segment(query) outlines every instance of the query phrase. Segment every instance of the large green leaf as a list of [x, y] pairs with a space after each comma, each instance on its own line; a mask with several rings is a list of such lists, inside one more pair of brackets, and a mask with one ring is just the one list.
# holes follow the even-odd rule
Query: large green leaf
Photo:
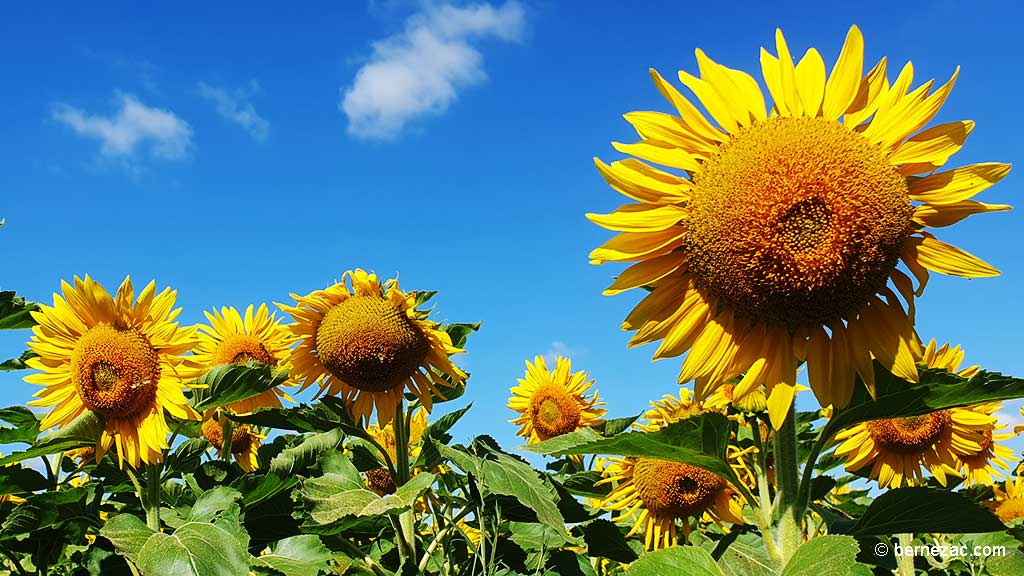
[[551, 550], [565, 545], [567, 541], [548, 526], [539, 523], [525, 522], [509, 522], [510, 539], [525, 550], [532, 551]]
[[810, 574], [846, 576], [871, 576], [872, 572], [868, 565], [856, 563], [856, 559], [859, 549], [857, 542], [852, 536], [827, 535], [814, 538], [798, 548], [796, 552], [783, 569], [782, 576], [802, 576]]
[[225, 405], [256, 396], [284, 383], [288, 377], [287, 372], [253, 361], [246, 365], [225, 364], [215, 367], [195, 381], [195, 385], [205, 386], [193, 390], [193, 404], [198, 411]]
[[[448, 431], [472, 406], [472, 402], [469, 405], [444, 415], [429, 425], [424, 431], [421, 438], [429, 438], [439, 443], [446, 444], [450, 442], [452, 438]], [[442, 463], [442, 458], [432, 442], [423, 442], [419, 456], [412, 467], [431, 469]]]
[[218, 525], [192, 522], [182, 526], [171, 534], [153, 533], [137, 554], [139, 569], [146, 575], [207, 576], [247, 576], [249, 568], [248, 553], [244, 544], [231, 533]]
[[637, 555], [630, 547], [621, 529], [611, 521], [603, 519], [599, 519], [586, 524], [582, 528], [588, 556], [606, 558], [624, 563], [630, 563], [637, 559]]
[[49, 482], [45, 476], [35, 470], [18, 466], [6, 466], [0, 468], [0, 495], [20, 495], [40, 490], [46, 490], [49, 486]]
[[330, 524], [347, 517], [358, 517], [375, 516], [409, 509], [415, 502], [434, 482], [436, 476], [425, 472], [416, 475], [393, 494], [382, 497], [362, 487], [354, 487], [350, 478], [340, 474], [328, 473], [320, 477], [303, 481], [300, 493], [309, 508], [308, 515], [316, 524]]
[[855, 536], [882, 535], [901, 533], [978, 533], [1002, 531], [1006, 526], [988, 509], [975, 503], [960, 493], [924, 487], [911, 487], [890, 490], [882, 494], [871, 504], [852, 528], [849, 533]]
[[134, 563], [138, 564], [138, 554], [148, 540], [154, 533], [140, 518], [131, 514], [120, 514], [109, 519], [99, 531], [100, 535], [110, 540], [118, 551], [128, 558]]
[[749, 532], [741, 535], [725, 549], [718, 561], [720, 567], [727, 576], [772, 576], [776, 573], [775, 566], [768, 555], [762, 536]]
[[0, 420], [13, 426], [0, 426], [0, 444], [21, 443], [33, 444], [40, 431], [39, 425], [40, 421], [36, 415], [25, 407], [16, 406], [0, 409]]
[[218, 486], [202, 494], [196, 501], [186, 519], [187, 522], [211, 522], [224, 512], [229, 510], [238, 508], [238, 501], [242, 498], [242, 494], [236, 490], [225, 486]]
[[33, 302], [27, 301], [23, 298], [18, 296], [12, 291], [0, 291], [0, 330], [22, 329], [29, 328], [35, 325], [35, 321], [31, 316], [31, 312], [38, 310], [38, 305]]
[[532, 445], [524, 446], [524, 450], [544, 455], [561, 454], [599, 454], [663, 459], [683, 462], [709, 470], [738, 484], [733, 472], [725, 458], [730, 429], [729, 419], [720, 414], [703, 414], [677, 422], [655, 432], [645, 432], [633, 431], [606, 438], [587, 428]]
[[[467, 473], [472, 473], [485, 488], [496, 494], [515, 497], [535, 513], [539, 521], [554, 529], [559, 535], [567, 540], [572, 539], [566, 531], [564, 519], [557, 506], [558, 495], [553, 486], [539, 476], [539, 473], [522, 460], [500, 451], [492, 439], [485, 437], [478, 437], [473, 444], [477, 454], [470, 453], [466, 450], [433, 442], [440, 454]], [[425, 438], [425, 442], [432, 441]]]
[[872, 399], [865, 386], [858, 386], [851, 402], [846, 408], [835, 413], [826, 426], [827, 436], [861, 422], [883, 418], [893, 418], [919, 415], [943, 409], [975, 405], [983, 403], [1024, 397], [1024, 379], [1015, 378], [992, 372], [982, 371], [968, 379], [941, 370], [925, 369], [920, 372], [920, 383], [914, 384], [901, 380], [875, 362], [875, 379], [876, 397]]
[[327, 569], [327, 563], [332, 557], [330, 550], [324, 546], [319, 537], [309, 534], [303, 534], [278, 541], [271, 548], [269, 554], [262, 555], [253, 559], [253, 564], [255, 568], [265, 567], [271, 569], [274, 574], [280, 573], [286, 576], [317, 576], [323, 570]]
[[277, 474], [286, 475], [297, 473], [314, 464], [323, 452], [336, 450], [340, 445], [344, 436], [341, 430], [335, 429], [310, 436], [297, 446], [286, 449], [272, 459], [270, 465], [270, 471]]
[[64, 427], [40, 437], [31, 448], [24, 451], [13, 453], [0, 459], [0, 466], [6, 465], [28, 459], [47, 455], [87, 446], [95, 446], [102, 432], [104, 425], [102, 417], [95, 413], [87, 411]]
[[720, 568], [708, 552], [701, 548], [693, 546], [678, 546], [652, 552], [645, 555], [632, 564], [626, 572], [626, 576], [664, 576], [668, 575], [691, 576], [724, 576]]

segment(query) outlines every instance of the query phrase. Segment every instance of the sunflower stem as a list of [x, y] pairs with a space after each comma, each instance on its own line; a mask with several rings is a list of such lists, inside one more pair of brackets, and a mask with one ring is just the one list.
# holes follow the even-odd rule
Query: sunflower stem
[[[403, 399], [397, 406], [393, 422], [393, 426], [396, 443], [396, 475], [394, 479], [396, 487], [400, 487], [407, 483], [411, 476], [409, 457], [409, 434], [405, 403]], [[398, 538], [406, 550], [406, 558], [413, 566], [417, 565], [415, 542], [415, 514], [414, 509], [403, 511], [398, 517]]]
[[767, 474], [766, 451], [767, 444], [762, 440], [760, 422], [756, 418], [750, 422], [753, 440], [758, 452], [754, 464], [757, 476], [758, 502], [759, 508], [755, 511], [766, 548], [770, 558], [776, 563], [781, 565], [782, 559], [778, 548], [771, 534], [772, 503], [769, 491]]
[[233, 421], [224, 414], [222, 412], [220, 416], [221, 430], [222, 434], [220, 456], [223, 461], [230, 463], [231, 459], [231, 445], [233, 437]]
[[898, 572], [899, 576], [914, 576], [915, 572], [914, 565], [914, 555], [907, 552], [912, 546], [914, 535], [910, 533], [901, 533], [897, 535], [902, 554], [896, 554]]
[[160, 482], [161, 472], [161, 467], [159, 463], [149, 463], [147, 467], [146, 490], [146, 497], [142, 500], [146, 513], [147, 526], [154, 531], [159, 532], [161, 523], [160, 518], [161, 490]]
[[774, 458], [779, 499], [778, 533], [777, 538], [781, 562], [779, 566], [780, 570], [793, 555], [803, 541], [802, 526], [803, 513], [798, 504], [799, 488], [799, 464], [797, 454], [797, 439], [795, 421], [795, 407], [791, 404], [786, 418], [779, 430], [775, 432]]

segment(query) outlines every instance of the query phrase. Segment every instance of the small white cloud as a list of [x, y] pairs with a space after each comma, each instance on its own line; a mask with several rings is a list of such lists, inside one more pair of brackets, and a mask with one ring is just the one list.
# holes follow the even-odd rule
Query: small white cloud
[[524, 24], [524, 11], [518, 3], [511, 1], [499, 7], [488, 4], [478, 4], [461, 8], [446, 4], [431, 7], [409, 18], [402, 33], [375, 42], [371, 59], [358, 70], [351, 86], [344, 91], [340, 107], [348, 119], [348, 132], [353, 136], [370, 139], [391, 139], [398, 136], [407, 123], [421, 116], [443, 113], [457, 96], [458, 89], [483, 81], [486, 77], [481, 54], [470, 42], [489, 37], [512, 41], [519, 38]]
[[168, 110], [146, 106], [131, 94], [117, 94], [120, 108], [114, 116], [91, 115], [78, 108], [62, 103], [54, 104], [52, 112], [53, 119], [68, 126], [79, 135], [100, 140], [102, 155], [118, 158], [130, 158], [134, 156], [138, 148], [148, 144], [151, 156], [166, 159], [179, 159], [185, 157], [191, 145], [192, 130], [188, 123]]
[[582, 350], [570, 347], [566, 343], [559, 341], [553, 341], [548, 350], [544, 355], [544, 358], [549, 367], [553, 367], [556, 361], [559, 356], [572, 360], [577, 359], [585, 353]]
[[212, 86], [203, 82], [198, 83], [199, 94], [204, 98], [216, 104], [217, 113], [226, 120], [239, 126], [248, 131], [252, 138], [258, 141], [266, 140], [270, 127], [268, 122], [258, 114], [250, 101], [251, 97], [260, 91], [259, 84], [254, 81], [247, 87], [229, 92], [223, 88]]

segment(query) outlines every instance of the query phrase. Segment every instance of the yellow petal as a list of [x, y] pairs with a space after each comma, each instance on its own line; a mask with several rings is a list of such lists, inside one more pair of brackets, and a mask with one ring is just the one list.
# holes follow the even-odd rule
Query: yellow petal
[[854, 127], [871, 117], [878, 108], [882, 95], [888, 91], [889, 86], [886, 74], [887, 60], [884, 56], [862, 81], [857, 95], [844, 118], [844, 124], [850, 127]]
[[889, 157], [889, 162], [895, 165], [909, 163], [928, 163], [934, 166], [941, 166], [962, 147], [975, 125], [973, 121], [959, 121], [940, 125], [921, 132], [913, 136], [901, 144]]
[[694, 134], [713, 142], [722, 142], [726, 140], [727, 136], [709, 122], [702, 113], [673, 86], [663, 79], [657, 71], [650, 68], [649, 72], [657, 88], [662, 94], [678, 111], [685, 125], [689, 127]]
[[703, 157], [711, 156], [719, 147], [714, 143], [695, 133], [685, 122], [682, 118], [658, 112], [641, 111], [628, 113], [623, 116], [634, 128], [643, 139], [663, 142], [673, 144], [696, 155]]
[[1013, 206], [988, 204], [970, 200], [965, 200], [953, 204], [937, 205], [924, 204], [917, 207], [914, 212], [913, 221], [923, 226], [935, 228], [949, 226], [956, 223], [973, 214], [1011, 210]]
[[729, 106], [710, 84], [684, 71], [678, 71], [678, 79], [694, 93], [716, 122], [727, 132], [734, 133], [738, 130], [738, 123]]
[[840, 54], [825, 87], [825, 95], [822, 109], [823, 117], [831, 121], [836, 120], [843, 115], [854, 101], [858, 93], [863, 67], [863, 59], [864, 51], [862, 34], [857, 26], [851, 26]]
[[779, 72], [783, 97], [790, 112], [794, 116], [801, 116], [803, 113], [803, 109], [797, 89], [795, 74], [795, 69], [791, 55], [781, 29], [776, 29], [776, 45], [778, 54]]
[[931, 175], [912, 182], [909, 187], [908, 194], [913, 200], [934, 204], [953, 204], [970, 198], [993, 185], [1007, 175], [1010, 170], [1010, 164], [994, 163], [979, 163]]
[[627, 290], [652, 284], [677, 270], [686, 263], [685, 254], [672, 252], [668, 254], [640, 262], [624, 270], [616, 279], [602, 294], [610, 296]]
[[612, 188], [624, 195], [635, 200], [652, 204], [663, 204], [683, 202], [689, 198], [690, 184], [687, 180], [670, 175], [645, 165], [640, 161], [629, 159], [607, 165], [594, 157], [595, 164], [598, 170]]
[[700, 165], [696, 159], [688, 152], [680, 148], [668, 144], [651, 141], [628, 144], [613, 142], [613, 147], [620, 152], [662, 165], [689, 171], [699, 171]]
[[805, 54], [795, 68], [795, 77], [798, 91], [805, 114], [812, 117], [819, 116], [825, 89], [826, 75], [824, 62], [817, 50], [811, 47]]
[[634, 261], [648, 257], [667, 253], [675, 248], [685, 231], [681, 229], [673, 228], [666, 231], [651, 233], [621, 233], [590, 253], [591, 263], [600, 264], [607, 261]]
[[916, 253], [916, 259], [921, 265], [930, 270], [941, 273], [969, 278], [978, 277], [992, 277], [997, 276], [1001, 273], [995, 268], [974, 256], [963, 250], [938, 240], [930, 235], [920, 237], [910, 237], [905, 244]]
[[620, 207], [611, 214], [596, 214], [590, 213], [585, 216], [598, 225], [610, 230], [630, 232], [655, 232], [665, 230], [676, 225], [686, 217], [687, 213], [684, 209], [674, 205], [654, 206], [647, 204], [629, 204]]

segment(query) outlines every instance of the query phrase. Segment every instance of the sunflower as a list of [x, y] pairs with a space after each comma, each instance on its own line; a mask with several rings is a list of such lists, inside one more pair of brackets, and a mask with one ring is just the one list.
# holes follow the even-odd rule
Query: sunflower
[[714, 390], [703, 403], [705, 410], [726, 411], [730, 405], [743, 412], [764, 412], [767, 406], [767, 400], [764, 386], [759, 386], [740, 398], [735, 397], [735, 384], [727, 383]]
[[649, 402], [651, 407], [644, 415], [644, 422], [635, 424], [635, 428], [649, 432], [654, 432], [669, 424], [701, 414], [704, 410], [700, 404], [694, 401], [692, 393], [687, 388], [680, 388], [678, 397], [668, 394], [664, 395], [661, 399]]
[[[281, 367], [288, 356], [289, 350], [295, 340], [288, 329], [281, 325], [275, 314], [270, 314], [266, 305], [262, 304], [254, 311], [253, 305], [248, 306], [243, 317], [235, 307], [223, 307], [220, 311], [204, 312], [210, 325], [197, 325], [199, 341], [186, 363], [194, 370], [194, 377], [198, 377], [216, 366], [226, 364], [246, 364], [252, 360], [273, 367]], [[292, 400], [279, 386], [255, 396], [229, 404], [226, 408], [236, 414], [248, 414], [261, 407], [282, 408], [281, 398]], [[293, 382], [287, 381], [284, 386], [294, 386]]]
[[996, 442], [1014, 438], [1014, 433], [995, 434], [994, 430], [987, 430], [979, 441], [980, 449], [977, 453], [961, 455], [959, 457], [965, 482], [968, 486], [976, 484], [990, 485], [1003, 476], [996, 468], [1009, 472], [1009, 460], [1014, 458], [1015, 454], [1013, 450]]
[[[248, 424], [235, 424], [232, 429], [230, 448], [231, 453], [234, 459], [245, 472], [251, 472], [258, 469], [258, 450], [265, 436], [259, 434]], [[203, 422], [201, 429], [203, 437], [207, 439], [220, 455], [223, 449], [223, 429], [218, 413], [211, 413]]]
[[1024, 518], [1024, 477], [1007, 478], [1002, 490], [998, 485], [993, 485], [994, 498], [987, 504], [1003, 522], [1008, 524], [1017, 519]]
[[136, 300], [132, 283], [126, 277], [113, 299], [100, 284], [86, 276], [84, 280], [74, 277], [74, 287], [62, 281], [62, 295], [54, 294], [54, 306], [41, 305], [40, 310], [31, 314], [37, 323], [28, 347], [39, 356], [26, 361], [30, 367], [40, 371], [25, 378], [27, 382], [44, 386], [30, 404], [37, 406], [55, 406], [41, 423], [41, 429], [65, 425], [89, 410], [103, 417], [104, 429], [97, 440], [95, 456], [98, 462], [112, 446], [116, 447], [119, 465], [126, 463], [133, 467], [159, 461], [167, 444], [168, 427], [163, 411], [177, 418], [198, 419], [198, 415], [188, 404], [183, 394], [182, 358], [194, 345], [195, 329], [180, 329], [175, 321], [181, 309], [173, 309], [176, 293], [168, 288], [156, 295], [155, 282], [150, 282]]
[[463, 386], [467, 375], [450, 361], [449, 355], [465, 352], [453, 346], [451, 338], [437, 323], [426, 319], [427, 313], [417, 310], [417, 294], [401, 292], [396, 278], [381, 285], [376, 275], [358, 269], [345, 272], [341, 282], [301, 297], [292, 293], [296, 306], [277, 305], [296, 321], [288, 327], [301, 341], [292, 352], [289, 363], [292, 377], [305, 389], [314, 383], [319, 385], [320, 391], [339, 396], [349, 405], [354, 418], [366, 422], [376, 407], [378, 421], [383, 425], [392, 421], [407, 389], [418, 397], [428, 412], [432, 406], [432, 395], [442, 396], [435, 384], [441, 375], [455, 386]]
[[[785, 418], [794, 396], [797, 363], [806, 359], [811, 387], [822, 406], [849, 404], [857, 374], [873, 391], [872, 357], [904, 380], [917, 381], [915, 361], [920, 352], [914, 330], [914, 298], [922, 293], [930, 271], [966, 277], [996, 276], [999, 271], [970, 254], [937, 239], [928, 229], [949, 226], [972, 214], [1010, 209], [969, 200], [1008, 174], [1009, 164], [983, 163], [932, 174], [960, 149], [975, 123], [961, 120], [920, 131], [938, 112], [958, 76], [932, 92], [932, 80], [911, 91], [913, 67], [908, 63], [890, 86], [885, 58], [864, 75], [862, 33], [853, 26], [829, 77], [819, 52], [810, 48], [796, 65], [780, 30], [776, 32], [777, 56], [761, 50], [761, 69], [774, 105], [770, 111], [754, 77], [721, 65], [696, 50], [700, 78], [680, 71], [679, 79], [710, 113], [714, 125], [676, 88], [652, 70], [654, 84], [679, 113], [636, 112], [625, 115], [640, 136], [640, 143], [613, 145], [633, 158], [596, 166], [611, 187], [634, 201], [607, 215], [588, 214], [597, 225], [621, 233], [591, 253], [591, 263], [633, 262], [604, 293], [611, 295], [642, 286], [652, 290], [625, 319], [622, 328], [635, 332], [630, 347], [660, 340], [654, 359], [688, 354], [680, 370], [679, 383], [694, 380], [698, 399], [742, 373], [734, 394], [738, 399], [765, 384], [771, 421], [777, 428]], [[642, 159], [677, 171], [654, 168]], [[896, 268], [901, 261], [910, 274]]]
[[[422, 435], [428, 424], [428, 412], [421, 406], [413, 414], [409, 423], [409, 440], [408, 453], [410, 462], [415, 462], [420, 455]], [[397, 442], [392, 422], [383, 426], [371, 425], [367, 427], [366, 431], [372, 439], [384, 449], [393, 464], [397, 462]], [[388, 468], [382, 467], [365, 472], [366, 485], [373, 491], [381, 496], [394, 493], [397, 488]]]
[[725, 530], [722, 521], [742, 524], [742, 505], [732, 486], [723, 478], [707, 470], [686, 463], [645, 458], [608, 458], [599, 484], [614, 483], [615, 487], [597, 506], [602, 509], [621, 513], [612, 519], [617, 522], [634, 518], [634, 524], [627, 537], [643, 531], [647, 551], [676, 545], [678, 541], [677, 520], [681, 520], [685, 541], [690, 533], [689, 517], [705, 522], [714, 522]]
[[525, 378], [518, 379], [518, 385], [512, 388], [507, 407], [521, 414], [510, 422], [521, 427], [516, 434], [528, 439], [529, 445], [600, 423], [607, 410], [597, 407], [603, 405], [596, 390], [592, 394], [586, 395], [594, 383], [588, 372], [582, 371], [571, 373], [571, 361], [561, 356], [556, 358], [554, 371], [549, 371], [544, 357], [537, 355], [532, 364], [527, 360]]

